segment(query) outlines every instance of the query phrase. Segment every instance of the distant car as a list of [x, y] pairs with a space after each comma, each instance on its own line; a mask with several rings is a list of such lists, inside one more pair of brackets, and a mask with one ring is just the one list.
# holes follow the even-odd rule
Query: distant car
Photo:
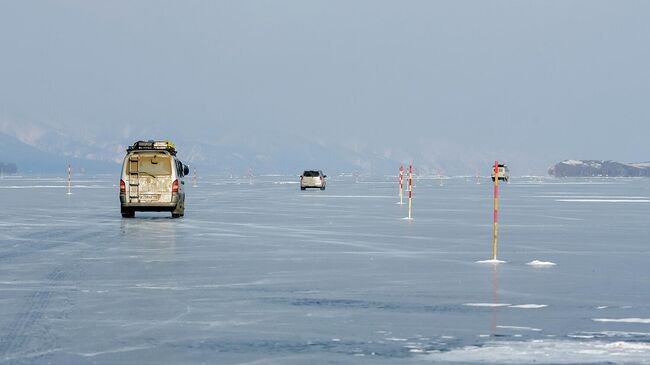
[[319, 170], [306, 170], [300, 177], [300, 186], [301, 190], [305, 190], [308, 188], [318, 188], [324, 191], [326, 187], [326, 183], [325, 179], [327, 176], [323, 174], [323, 172]]
[[[499, 164], [498, 167], [498, 179], [504, 181], [508, 182], [509, 180], [509, 171], [508, 167], [504, 164]], [[494, 168], [492, 168], [491, 176], [492, 182], [493, 180], [494, 182], [495, 178]]]
[[176, 218], [184, 216], [185, 191], [183, 177], [189, 173], [189, 168], [180, 161], [176, 156], [175, 146], [170, 141], [138, 141], [128, 148], [122, 167], [120, 186], [120, 193], [121, 213], [123, 218], [133, 218], [136, 211], [164, 211], [171, 212], [172, 217]]

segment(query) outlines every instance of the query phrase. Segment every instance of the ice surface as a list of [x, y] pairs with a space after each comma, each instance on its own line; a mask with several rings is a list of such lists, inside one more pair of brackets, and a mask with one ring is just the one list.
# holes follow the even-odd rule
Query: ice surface
[[[492, 185], [476, 185], [474, 179], [446, 179], [442, 188], [435, 179], [418, 181], [411, 223], [403, 220], [408, 207], [394, 204], [399, 198], [394, 180], [378, 178], [355, 183], [355, 178], [329, 178], [327, 190], [300, 191], [295, 176], [255, 177], [255, 182], [205, 175], [197, 187], [187, 186], [186, 217], [172, 220], [168, 214], [143, 213], [130, 220], [119, 217], [117, 176], [76, 177], [71, 196], [67, 196], [67, 181], [60, 177], [6, 177], [0, 181], [3, 204], [0, 226], [0, 364], [332, 364], [396, 364], [500, 362], [603, 363], [647, 363], [649, 354], [650, 283], [647, 277], [650, 204], [601, 204], [556, 202], [566, 198], [642, 200], [650, 196], [649, 179], [517, 179], [501, 188], [498, 258], [507, 265], [478, 265], [474, 263], [492, 256]], [[561, 264], [550, 270], [533, 270], [525, 264], [536, 258]]]

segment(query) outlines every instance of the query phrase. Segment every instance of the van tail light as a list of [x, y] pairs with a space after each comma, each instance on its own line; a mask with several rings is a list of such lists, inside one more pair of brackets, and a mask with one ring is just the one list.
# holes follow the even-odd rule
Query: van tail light
[[303, 180], [303, 176], [301, 174], [300, 178], [301, 182]]
[[322, 183], [323, 179], [323, 176], [320, 176], [320, 180]]
[[172, 193], [178, 193], [178, 181], [177, 179], [173, 181], [172, 186]]
[[120, 182], [120, 193], [126, 193], [126, 189], [124, 180], [121, 179]]

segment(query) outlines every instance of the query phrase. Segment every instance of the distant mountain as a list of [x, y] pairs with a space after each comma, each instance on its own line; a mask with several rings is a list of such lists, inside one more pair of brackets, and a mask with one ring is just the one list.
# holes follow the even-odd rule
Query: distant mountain
[[4, 133], [0, 133], [0, 162], [7, 164], [16, 164], [18, 173], [55, 173], [59, 172], [63, 173], [66, 171], [68, 163], [72, 164], [75, 171], [79, 173], [83, 172], [94, 173], [112, 171], [117, 164], [104, 161], [94, 161], [86, 159], [63, 155], [58, 153], [45, 151], [23, 142], [15, 137], [8, 135]]
[[231, 173], [235, 175], [248, 174], [249, 170], [254, 174], [271, 173], [278, 173], [299, 175], [305, 169], [320, 169], [329, 173], [342, 172], [349, 172], [382, 173], [393, 170], [400, 163], [395, 160], [370, 154], [354, 152], [333, 146], [307, 141], [295, 142], [291, 144], [272, 144], [252, 146], [245, 144], [213, 144], [179, 140], [176, 144], [179, 150], [178, 156], [184, 162], [200, 171], [206, 172]]
[[[348, 171], [388, 171], [398, 163], [380, 156], [375, 157], [360, 153], [356, 153], [317, 143], [306, 141], [289, 145], [271, 142], [254, 145], [243, 143], [209, 143], [179, 139], [174, 140], [177, 146], [179, 158], [193, 169], [197, 168], [200, 173], [218, 173], [238, 175], [273, 173], [300, 174], [303, 169], [320, 169], [333, 172]], [[117, 171], [125, 154], [126, 146], [139, 139], [145, 140], [158, 137], [148, 135], [126, 139], [95, 143], [94, 139], [76, 140], [57, 131], [42, 129], [37, 138], [24, 138], [26, 142], [21, 141], [21, 136], [16, 134], [12, 135], [0, 132], [0, 163], [15, 163], [18, 167], [19, 173], [50, 173], [64, 171], [69, 162], [78, 172], [102, 172], [109, 173]]]
[[565, 160], [551, 167], [548, 171], [549, 175], [557, 177], [591, 177], [598, 176], [621, 177], [650, 177], [650, 162], [640, 163], [623, 163], [612, 161], [590, 160]]
[[[320, 169], [330, 174], [343, 173], [354, 173], [364, 175], [396, 174], [399, 166], [413, 164], [415, 174], [422, 176], [447, 175], [488, 175], [492, 163], [491, 156], [503, 153], [471, 151], [467, 146], [434, 143], [425, 139], [417, 144], [406, 144], [399, 140], [393, 146], [375, 143], [370, 136], [367, 140], [347, 140], [343, 138], [327, 141], [316, 135], [293, 135], [268, 133], [248, 134], [225, 134], [212, 141], [208, 138], [199, 140], [190, 138], [183, 134], [170, 134], [155, 130], [119, 128], [110, 133], [102, 134], [33, 122], [18, 123], [0, 120], [1, 162], [16, 163], [20, 172], [43, 173], [60, 172], [70, 161], [76, 171], [115, 173], [119, 170], [127, 146], [138, 140], [171, 139], [177, 145], [179, 158], [199, 174], [231, 174], [236, 176], [274, 173], [299, 175], [304, 169]], [[515, 167], [529, 162], [523, 159], [506, 161], [512, 170], [521, 175], [532, 171]]]

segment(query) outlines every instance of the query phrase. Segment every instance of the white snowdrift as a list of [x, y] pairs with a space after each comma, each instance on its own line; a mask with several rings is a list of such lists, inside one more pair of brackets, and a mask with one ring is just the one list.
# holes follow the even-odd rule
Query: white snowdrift
[[591, 320], [597, 322], [601, 322], [622, 323], [631, 323], [646, 324], [650, 324], [650, 318], [622, 318], [616, 319], [600, 318], [596, 318]]
[[443, 352], [430, 352], [425, 358], [435, 362], [462, 363], [522, 364], [544, 363], [565, 364], [618, 363], [650, 364], [650, 343], [621, 341], [615, 342], [591, 341], [556, 340], [534, 340], [532, 341], [514, 341], [488, 342], [482, 346], [468, 346]]
[[556, 266], [556, 263], [551, 262], [547, 261], [534, 260], [532, 261], [527, 263], [526, 265], [532, 266], [535, 267], [549, 267]]

